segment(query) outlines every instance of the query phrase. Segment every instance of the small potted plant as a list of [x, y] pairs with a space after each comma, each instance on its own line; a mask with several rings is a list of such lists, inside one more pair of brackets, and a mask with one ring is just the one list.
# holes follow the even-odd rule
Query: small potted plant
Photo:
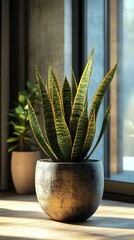
[[8, 151], [9, 152], [11, 152], [11, 173], [13, 181], [15, 188], [18, 193], [32, 193], [34, 190], [35, 176], [34, 178], [36, 162], [37, 160], [40, 156], [40, 151], [38, 151], [35, 143], [33, 142], [31, 130], [29, 123], [28, 116], [28, 112], [27, 99], [29, 99], [35, 108], [36, 108], [36, 114], [39, 114], [39, 109], [38, 111], [40, 103], [40, 95], [38, 85], [37, 83], [34, 84], [30, 82], [26, 82], [26, 90], [20, 91], [19, 90], [18, 97], [18, 101], [15, 105], [13, 109], [9, 111], [10, 122], [9, 123], [11, 126], [11, 132], [12, 136], [7, 139], [7, 143], [9, 144]]
[[107, 74], [102, 81], [95, 94], [88, 115], [88, 104], [87, 93], [93, 64], [94, 52], [93, 48], [91, 54], [82, 75], [78, 85], [77, 84], [73, 71], [72, 73], [71, 86], [66, 77], [61, 90], [58, 79], [52, 67], [49, 67], [48, 82], [44, 84], [37, 69], [36, 71], [36, 78], [40, 88], [43, 111], [44, 127], [45, 131], [42, 130], [39, 124], [37, 117], [30, 101], [28, 101], [28, 105], [29, 121], [35, 137], [39, 145], [48, 157], [48, 159], [37, 160], [36, 172], [35, 176], [36, 192], [38, 200], [43, 210], [54, 220], [67, 222], [68, 221], [82, 221], [90, 217], [95, 212], [99, 205], [103, 194], [103, 190], [104, 180], [102, 162], [98, 160], [94, 160], [90, 158], [92, 154], [96, 149], [105, 131], [108, 122], [110, 111], [110, 105], [106, 110], [98, 139], [95, 143], [94, 141], [96, 130], [97, 115], [104, 95], [113, 78], [117, 65], [114, 66]]

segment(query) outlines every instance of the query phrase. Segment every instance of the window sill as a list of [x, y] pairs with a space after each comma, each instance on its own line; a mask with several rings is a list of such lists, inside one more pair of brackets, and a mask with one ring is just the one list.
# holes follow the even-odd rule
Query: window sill
[[110, 179], [105, 179], [104, 190], [104, 198], [112, 200], [123, 201], [127, 202], [134, 203], [134, 183], [123, 182], [119, 181], [113, 180], [109, 178]]

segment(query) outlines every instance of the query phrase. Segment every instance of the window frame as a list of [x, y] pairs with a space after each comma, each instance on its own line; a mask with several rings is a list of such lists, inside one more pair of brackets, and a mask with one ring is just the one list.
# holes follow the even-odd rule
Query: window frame
[[[72, 51], [73, 55], [72, 56], [73, 68], [77, 77], [77, 79], [79, 79], [81, 71], [82, 70], [86, 60], [87, 56], [87, 47], [88, 49], [87, 43], [88, 39], [87, 38], [87, 1], [92, 1], [90, 0], [85, 0], [80, 3], [80, 1], [76, 0], [72, 1], [72, 18], [73, 16], [72, 23], [72, 37], [73, 41], [72, 46]], [[110, 179], [110, 121], [109, 124], [105, 133], [104, 140], [104, 174], [105, 178], [104, 183], [104, 198], [122, 201], [130, 202], [134, 202], [134, 185], [133, 183], [121, 182]], [[110, 0], [105, 0], [103, 1], [104, 7], [104, 62], [104, 74], [105, 74], [109, 71], [110, 67], [110, 30], [109, 32], [110, 26]], [[104, 109], [105, 109], [109, 106], [110, 102], [110, 87], [105, 97], [104, 102]], [[86, 36], [86, 39], [83, 44], [82, 40], [82, 36]]]
[[[110, 179], [110, 133], [110, 123], [109, 125], [106, 132], [104, 141], [105, 143], [104, 155], [105, 157], [104, 174], [105, 172], [104, 189], [104, 198], [109, 199], [122, 201], [134, 203], [134, 183], [118, 181]], [[104, 33], [105, 53], [104, 52], [105, 60], [105, 72], [107, 72], [110, 68], [110, 11], [110, 0], [105, 0], [105, 6], [104, 4], [105, 10], [105, 23], [104, 27], [105, 29]], [[109, 105], [110, 101], [110, 88], [105, 99], [105, 107], [107, 107]]]

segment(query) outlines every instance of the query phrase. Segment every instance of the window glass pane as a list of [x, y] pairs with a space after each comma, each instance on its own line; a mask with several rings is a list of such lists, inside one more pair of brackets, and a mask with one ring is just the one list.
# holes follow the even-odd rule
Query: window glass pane
[[[92, 1], [92, 0], [88, 1], [87, 2], [87, 7], [86, 5], [87, 13], [87, 56], [89, 56], [93, 45], [94, 45], [94, 61], [91, 79], [90, 81], [89, 92], [88, 91], [89, 107], [91, 104], [91, 102], [96, 91], [98, 87], [104, 76], [104, 1], [96, 0]], [[91, 157], [95, 159], [98, 159], [104, 161], [104, 139], [103, 137], [99, 145], [96, 150]], [[104, 101], [101, 105], [100, 109], [97, 123], [96, 136], [94, 143], [94, 145], [96, 141], [100, 132], [100, 130], [104, 115]]]
[[110, 168], [111, 178], [115, 180], [123, 181], [128, 182], [134, 182], [134, 70], [134, 26], [134, 0], [115, 0], [110, 2], [110, 14], [111, 12], [110, 21], [110, 53], [111, 67], [118, 61], [118, 69], [117, 73], [116, 78], [112, 84], [111, 91], [111, 102], [113, 106], [111, 116], [110, 147]]

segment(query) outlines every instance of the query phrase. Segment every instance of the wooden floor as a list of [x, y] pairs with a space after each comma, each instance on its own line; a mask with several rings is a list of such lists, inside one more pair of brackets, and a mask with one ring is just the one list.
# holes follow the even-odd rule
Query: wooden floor
[[103, 200], [100, 206], [95, 214], [91, 218], [86, 221], [82, 223], [76, 224], [70, 224], [60, 223], [52, 220], [47, 217], [40, 207], [34, 195], [26, 196], [15, 195], [13, 196], [0, 196], [0, 240], [32, 240], [36, 239], [37, 240], [76, 240], [90, 240], [94, 239], [99, 240], [109, 239], [134, 240], [134, 205], [132, 204]]

